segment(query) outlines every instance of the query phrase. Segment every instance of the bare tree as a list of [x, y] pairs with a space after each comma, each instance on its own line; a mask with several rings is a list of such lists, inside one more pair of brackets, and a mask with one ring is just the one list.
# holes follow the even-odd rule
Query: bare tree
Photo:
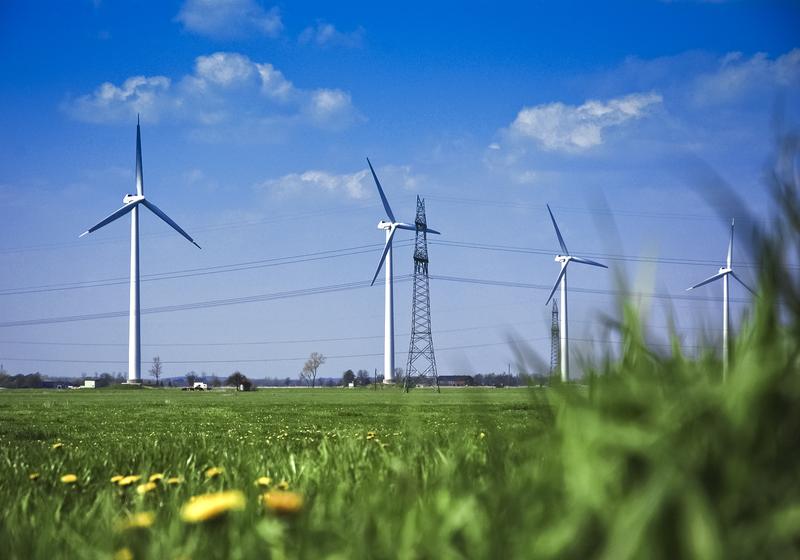
[[151, 369], [150, 367], [149, 372], [156, 380], [156, 386], [160, 385], [159, 384], [159, 379], [161, 375], [162, 371], [162, 365], [159, 355], [153, 358]]
[[320, 366], [325, 363], [326, 359], [322, 354], [313, 351], [304, 366], [301, 373], [301, 378], [311, 385], [312, 389], [315, 385], [315, 381], [317, 376], [317, 371]]

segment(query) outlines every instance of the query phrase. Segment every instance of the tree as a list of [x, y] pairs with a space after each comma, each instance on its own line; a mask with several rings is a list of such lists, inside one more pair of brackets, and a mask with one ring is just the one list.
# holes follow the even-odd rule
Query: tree
[[195, 372], [191, 371], [192, 372], [187, 373], [185, 377], [187, 386], [192, 387], [197, 380], [198, 378]]
[[320, 366], [325, 363], [326, 359], [322, 354], [313, 351], [304, 366], [301, 373], [301, 378], [311, 385], [312, 389], [316, 383], [317, 371]]
[[239, 390], [246, 391], [250, 391], [252, 387], [252, 382], [244, 375], [240, 371], [236, 371], [228, 377], [226, 381], [226, 385], [231, 386], [235, 386]]
[[151, 369], [150, 367], [149, 372], [155, 378], [157, 387], [159, 384], [159, 379], [161, 375], [162, 371], [162, 366], [161, 361], [159, 355], [153, 358]]
[[349, 386], [350, 383], [354, 383], [355, 379], [355, 374], [350, 368], [343, 373], [341, 383], [344, 386]]
[[370, 384], [370, 376], [368, 371], [363, 369], [359, 369], [357, 373], [357, 381], [358, 385], [366, 386]]

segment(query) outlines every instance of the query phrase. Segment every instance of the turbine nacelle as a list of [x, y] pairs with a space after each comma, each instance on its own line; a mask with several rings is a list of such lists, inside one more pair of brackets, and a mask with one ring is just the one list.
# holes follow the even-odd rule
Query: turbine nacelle
[[128, 204], [133, 204], [141, 202], [146, 198], [142, 195], [126, 194], [124, 198], [123, 199], [123, 203], [127, 205]]
[[570, 256], [561, 255], [557, 255], [554, 257], [554, 261], [557, 262], [564, 264], [570, 261], [573, 258]]

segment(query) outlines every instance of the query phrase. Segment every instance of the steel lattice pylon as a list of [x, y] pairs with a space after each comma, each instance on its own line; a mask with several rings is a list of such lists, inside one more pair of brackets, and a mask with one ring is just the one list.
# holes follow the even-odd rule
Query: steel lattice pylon
[[559, 313], [559, 312], [555, 299], [552, 303], [551, 338], [550, 374], [553, 375], [557, 370], [559, 365], [560, 345]]
[[417, 208], [415, 221], [416, 231], [414, 258], [414, 284], [412, 308], [412, 328], [404, 386], [406, 391], [418, 383], [424, 383], [431, 379], [439, 392], [439, 386], [432, 337], [430, 309], [430, 298], [428, 268], [429, 261], [427, 247], [426, 221], [424, 200], [417, 196]]

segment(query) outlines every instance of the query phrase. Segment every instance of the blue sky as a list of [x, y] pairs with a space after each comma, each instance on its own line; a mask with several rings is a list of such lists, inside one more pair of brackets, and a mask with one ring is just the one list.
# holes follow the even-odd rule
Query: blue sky
[[[411, 221], [417, 193], [427, 199], [429, 223], [445, 234], [430, 246], [432, 274], [461, 280], [432, 279], [433, 328], [441, 374], [499, 370], [515, 359], [507, 339], [523, 340], [544, 359], [549, 355], [549, 309], [542, 305], [559, 269], [550, 254], [558, 247], [544, 205], [551, 203], [571, 251], [612, 264], [640, 291], [660, 294], [642, 303], [655, 341], [663, 341], [670, 312], [674, 314], [688, 348], [720, 333], [720, 288], [713, 285], [686, 296], [683, 288], [714, 273], [724, 258], [728, 209], [712, 202], [698, 169], [707, 164], [728, 182], [757, 217], [767, 217], [770, 201], [761, 179], [773, 139], [775, 107], [784, 107], [784, 126], [796, 126], [800, 95], [800, 7], [797, 2], [665, 2], [406, 3], [396, 5], [193, 0], [181, 2], [120, 2], [4, 3], [0, 9], [0, 102], [0, 263], [0, 360], [9, 371], [73, 374], [126, 370], [127, 319], [123, 316], [75, 321], [53, 319], [126, 311], [129, 229], [125, 219], [78, 241], [77, 235], [118, 206], [133, 184], [136, 113], [142, 113], [145, 193], [200, 242], [200, 252], [151, 215], [142, 218], [142, 274], [176, 276], [142, 282], [142, 308], [188, 305], [194, 309], [145, 314], [142, 323], [144, 357], [161, 356], [168, 374], [202, 371], [224, 375], [238, 369], [251, 376], [296, 376], [310, 351], [331, 355], [319, 374], [336, 377], [345, 369], [381, 369], [383, 296], [382, 286], [274, 299], [270, 295], [370, 280], [384, 235], [374, 227], [383, 216], [364, 158], [371, 157], [397, 215]], [[573, 355], [615, 349], [599, 318], [615, 313], [613, 273], [572, 267], [570, 309]], [[396, 284], [398, 365], [404, 365], [410, 324], [411, 283]], [[397, 237], [396, 274], [411, 273], [411, 235]], [[753, 279], [752, 258], [738, 242], [736, 256], [743, 277]], [[749, 302], [743, 290], [734, 290], [734, 316], [745, 312]], [[209, 305], [230, 298], [245, 298], [245, 304]]]

